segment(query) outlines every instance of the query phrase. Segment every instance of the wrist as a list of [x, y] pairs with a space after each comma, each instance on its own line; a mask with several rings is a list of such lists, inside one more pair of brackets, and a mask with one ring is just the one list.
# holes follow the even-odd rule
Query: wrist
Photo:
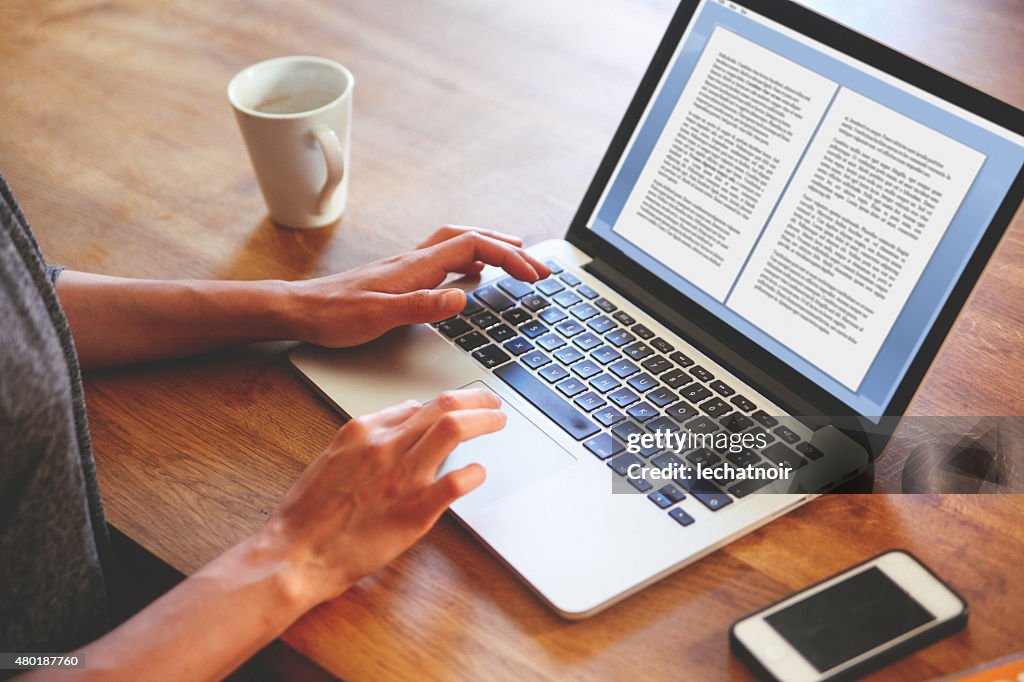
[[308, 316], [303, 313], [304, 307], [303, 281], [268, 280], [261, 283], [262, 305], [267, 322], [267, 326], [272, 332], [268, 338], [275, 340], [291, 340], [308, 341]]

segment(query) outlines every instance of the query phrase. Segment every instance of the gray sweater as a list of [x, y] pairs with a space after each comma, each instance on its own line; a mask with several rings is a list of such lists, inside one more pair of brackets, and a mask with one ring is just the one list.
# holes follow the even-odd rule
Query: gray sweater
[[0, 652], [66, 652], [102, 634], [106, 623], [106, 599], [99, 552], [107, 543], [107, 532], [97, 486], [79, 368], [67, 321], [60, 307], [54, 285], [61, 269], [46, 266], [27, 222], [4, 180], [0, 175]]

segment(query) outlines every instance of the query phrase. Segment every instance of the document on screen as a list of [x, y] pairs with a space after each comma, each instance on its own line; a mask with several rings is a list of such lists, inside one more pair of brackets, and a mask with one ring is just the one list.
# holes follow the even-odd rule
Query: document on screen
[[838, 84], [718, 26], [713, 33], [646, 164], [613, 229], [720, 301], [724, 300], [832, 96]]
[[986, 158], [981, 153], [844, 87], [831, 107], [727, 302], [728, 306], [851, 389], [857, 390]]

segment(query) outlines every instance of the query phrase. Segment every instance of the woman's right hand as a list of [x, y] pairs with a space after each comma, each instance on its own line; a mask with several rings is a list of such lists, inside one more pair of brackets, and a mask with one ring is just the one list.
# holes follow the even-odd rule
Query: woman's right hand
[[283, 549], [294, 579], [290, 588], [310, 607], [339, 595], [358, 580], [388, 563], [424, 535], [452, 502], [484, 483], [485, 470], [475, 463], [435, 479], [440, 464], [463, 441], [502, 429], [506, 420], [499, 397], [484, 388], [446, 392], [424, 406], [412, 400], [348, 422], [339, 431], [324, 453], [304, 471], [271, 516], [262, 534], [275, 547]]

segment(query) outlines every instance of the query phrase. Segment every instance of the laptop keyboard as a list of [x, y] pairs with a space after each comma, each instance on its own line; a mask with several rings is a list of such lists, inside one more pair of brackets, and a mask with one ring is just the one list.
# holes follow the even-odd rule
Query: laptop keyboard
[[[625, 476], [632, 464], [666, 467], [673, 464], [685, 469], [714, 466], [801, 467], [823, 454], [734, 388], [661, 337], [561, 265], [549, 260], [552, 276], [533, 285], [508, 277], [472, 291], [461, 314], [436, 324], [436, 329], [513, 389], [639, 491], [647, 494], [653, 509], [662, 510], [683, 527], [695, 522], [683, 503], [689, 496], [714, 513], [771, 482], [764, 479], [745, 479], [719, 487], [710, 481], [696, 479], [695, 473], [660, 486]], [[761, 450], [723, 451], [699, 448], [679, 453], [649, 447], [634, 455], [625, 451], [629, 435], [684, 429], [697, 433], [764, 433], [768, 445]]]

